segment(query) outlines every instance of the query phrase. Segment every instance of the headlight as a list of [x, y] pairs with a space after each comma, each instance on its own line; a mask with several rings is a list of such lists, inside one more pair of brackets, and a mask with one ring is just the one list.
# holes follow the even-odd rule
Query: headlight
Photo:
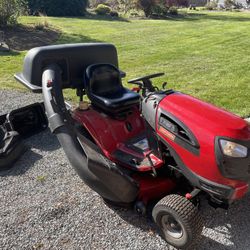
[[247, 156], [248, 152], [248, 148], [242, 145], [238, 144], [234, 142], [229, 141], [222, 139], [219, 140], [219, 141], [223, 154], [232, 157], [238, 157], [243, 158]]

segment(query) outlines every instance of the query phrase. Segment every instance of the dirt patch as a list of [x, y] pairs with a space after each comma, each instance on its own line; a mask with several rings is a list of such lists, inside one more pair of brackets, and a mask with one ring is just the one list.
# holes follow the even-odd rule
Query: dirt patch
[[7, 43], [11, 50], [21, 51], [26, 50], [28, 50], [34, 47], [49, 45], [55, 43], [58, 39], [60, 35], [60, 31], [50, 28], [45, 28], [41, 29], [41, 30], [31, 26], [22, 26], [20, 25], [14, 28], [10, 28], [4, 31], [5, 35], [5, 42]]

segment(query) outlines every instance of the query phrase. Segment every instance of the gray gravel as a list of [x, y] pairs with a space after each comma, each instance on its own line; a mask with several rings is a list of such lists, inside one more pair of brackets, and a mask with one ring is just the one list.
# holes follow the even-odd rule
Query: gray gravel
[[[0, 249], [145, 249], [168, 249], [167, 244], [159, 237], [153, 224], [149, 218], [141, 217], [135, 214], [131, 210], [111, 208], [104, 204], [101, 198], [84, 184], [69, 165], [57, 140], [48, 130], [27, 140], [28, 150], [15, 165], [12, 170], [0, 173]], [[249, 194], [244, 199], [233, 205], [227, 212], [221, 209], [215, 210], [208, 206], [204, 200], [202, 212], [206, 223], [203, 233], [203, 239], [199, 249], [250, 249], [250, 217]], [[16, 108], [40, 100], [41, 96], [26, 92], [6, 91], [0, 91], [0, 100], [1, 114]]]

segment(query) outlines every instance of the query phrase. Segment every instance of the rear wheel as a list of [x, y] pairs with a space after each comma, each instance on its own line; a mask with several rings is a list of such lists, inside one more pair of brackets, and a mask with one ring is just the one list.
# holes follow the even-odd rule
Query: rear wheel
[[155, 206], [152, 213], [153, 218], [155, 222], [158, 226], [161, 231], [163, 238], [171, 245], [177, 248], [185, 249], [189, 248], [193, 248], [197, 243], [201, 236], [203, 226], [203, 222], [197, 207], [184, 197], [179, 195], [173, 194], [165, 197], [158, 202]]

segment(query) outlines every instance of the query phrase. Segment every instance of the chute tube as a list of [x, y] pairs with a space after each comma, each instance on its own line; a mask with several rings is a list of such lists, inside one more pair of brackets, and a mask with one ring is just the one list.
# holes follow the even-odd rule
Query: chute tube
[[62, 88], [61, 68], [54, 63], [43, 70], [42, 81], [42, 89], [47, 118], [48, 118], [50, 128], [52, 133], [56, 135], [70, 163], [84, 182], [92, 189], [104, 198], [114, 202], [129, 203], [134, 202], [138, 194], [139, 187], [137, 183], [125, 173], [115, 164], [111, 162], [102, 155], [96, 151], [83, 140], [79, 138], [84, 136], [78, 136], [71, 117], [65, 106]]

